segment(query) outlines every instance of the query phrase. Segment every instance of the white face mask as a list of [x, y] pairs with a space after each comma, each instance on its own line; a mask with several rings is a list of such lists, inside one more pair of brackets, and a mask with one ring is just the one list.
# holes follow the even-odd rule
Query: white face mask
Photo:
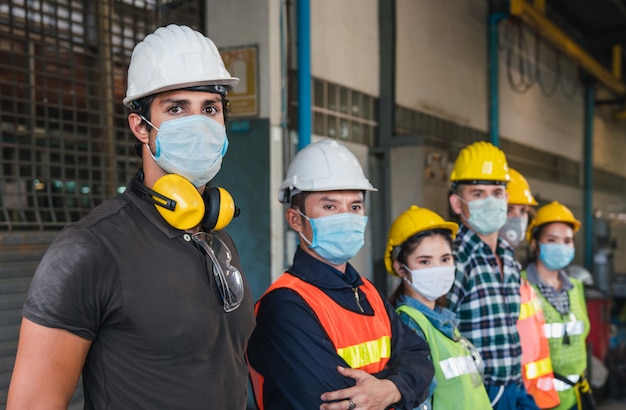
[[405, 265], [404, 268], [411, 273], [412, 280], [410, 281], [406, 278], [403, 279], [415, 290], [427, 299], [433, 301], [447, 293], [454, 283], [456, 267], [454, 265], [450, 266], [443, 266], [412, 270]]

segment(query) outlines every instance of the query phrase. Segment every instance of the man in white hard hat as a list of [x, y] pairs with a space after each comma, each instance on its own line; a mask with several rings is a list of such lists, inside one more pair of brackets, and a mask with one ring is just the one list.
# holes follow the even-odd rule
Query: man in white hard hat
[[286, 212], [287, 224], [300, 235], [300, 244], [295, 254], [293, 264], [267, 291], [256, 306], [257, 325], [250, 339], [247, 353], [257, 404], [260, 409], [384, 409], [390, 406], [403, 409], [412, 409], [425, 400], [434, 369], [428, 359], [429, 350], [426, 344], [398, 319], [392, 306], [385, 302], [372, 283], [359, 275], [349, 261], [363, 245], [366, 222], [364, 197], [366, 191], [376, 191], [365, 177], [358, 161], [347, 148], [333, 140], [327, 139], [303, 148], [291, 162], [279, 192], [279, 201], [290, 205]]
[[236, 248], [227, 234], [213, 231], [222, 209], [206, 197], [215, 194], [218, 201], [229, 199], [225, 192], [205, 186], [218, 173], [228, 142], [225, 130], [226, 94], [236, 86], [238, 79], [230, 76], [212, 40], [186, 26], [171, 25], [157, 29], [134, 48], [129, 68], [127, 94], [123, 103], [132, 109], [128, 121], [143, 160], [143, 167], [131, 181], [125, 193], [98, 206], [92, 213], [62, 231], [44, 256], [34, 276], [24, 307], [18, 350], [6, 408], [67, 408], [82, 372], [85, 408], [150, 409], [196, 408], [246, 409], [248, 372], [244, 361], [245, 347], [254, 325], [251, 295], [240, 266]]

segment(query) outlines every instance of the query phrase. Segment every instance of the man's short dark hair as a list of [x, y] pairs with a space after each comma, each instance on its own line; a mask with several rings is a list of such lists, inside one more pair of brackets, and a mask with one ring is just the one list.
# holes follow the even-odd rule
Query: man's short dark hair
[[290, 206], [293, 209], [295, 209], [299, 210], [306, 215], [305, 204], [306, 198], [312, 193], [308, 191], [305, 192], [301, 192], [291, 197]]

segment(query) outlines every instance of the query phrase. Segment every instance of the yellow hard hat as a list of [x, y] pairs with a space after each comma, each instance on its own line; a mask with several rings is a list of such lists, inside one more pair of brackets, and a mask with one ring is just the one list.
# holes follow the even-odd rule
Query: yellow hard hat
[[488, 142], [481, 141], [472, 144], [462, 149], [459, 154], [454, 164], [454, 167], [450, 176], [450, 181], [455, 182], [479, 183], [483, 181], [505, 183], [510, 181], [509, 170], [505, 155], [499, 148]]
[[507, 185], [508, 201], [509, 204], [518, 205], [527, 205], [536, 206], [538, 204], [532, 194], [527, 180], [517, 171], [511, 168], [509, 170], [510, 180]]
[[393, 263], [391, 255], [394, 248], [400, 245], [413, 236], [419, 233], [436, 229], [449, 230], [452, 238], [454, 238], [458, 230], [458, 224], [452, 222], [446, 221], [436, 213], [428, 209], [412, 205], [410, 208], [398, 216], [392, 224], [388, 236], [388, 240], [384, 258], [386, 268], [389, 273], [395, 275], [393, 268]]
[[580, 222], [576, 219], [571, 211], [567, 207], [556, 201], [554, 201], [539, 208], [535, 216], [529, 225], [526, 232], [526, 240], [530, 242], [536, 229], [545, 224], [555, 222], [562, 222], [571, 225], [574, 232], [578, 231], [580, 227]]

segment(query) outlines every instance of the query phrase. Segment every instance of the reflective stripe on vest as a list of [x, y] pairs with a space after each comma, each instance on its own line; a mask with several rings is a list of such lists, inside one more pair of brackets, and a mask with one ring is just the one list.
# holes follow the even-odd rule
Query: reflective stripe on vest
[[518, 320], [523, 320], [535, 315], [539, 312], [542, 312], [541, 303], [539, 299], [535, 295], [533, 298], [525, 302], [523, 300], [520, 306], [520, 315]]
[[[536, 379], [535, 380], [535, 386], [536, 386], [538, 390], [545, 392], [550, 392], [551, 391], [556, 393], [556, 390], [554, 386], [554, 381], [555, 379], [551, 376], [549, 377], [540, 377]], [[554, 407], [559, 404], [558, 396], [557, 395], [557, 399], [554, 405], [550, 406]]]
[[[367, 279], [363, 278], [363, 284], [358, 289], [364, 293], [375, 314], [371, 316], [353, 312], [342, 307], [320, 289], [286, 272], [269, 287], [265, 294], [279, 288], [288, 288], [297, 292], [312, 310], [335, 348], [337, 353], [351, 368], [360, 369], [372, 374], [382, 371], [388, 362], [391, 355], [391, 324], [383, 301], [375, 287]], [[258, 308], [257, 302], [255, 313]]]
[[566, 327], [568, 336], [582, 335], [585, 330], [584, 322], [580, 320], [576, 320], [574, 321], [570, 321], [565, 324], [561, 323], [553, 323], [544, 325], [544, 332], [547, 338], [560, 338], [564, 336], [564, 330]]
[[534, 362], [529, 363], [525, 365], [525, 372], [524, 376], [528, 379], [534, 379], [538, 378], [547, 374], [552, 374], [552, 366], [550, 358], [546, 356], [546, 358], [538, 360]]
[[[563, 381], [557, 379], [553, 379], [553, 384], [556, 391], [564, 391], [572, 388], [575, 387]], [[579, 375], [570, 375], [566, 376], [572, 383], [577, 383], [580, 377]]]
[[382, 358], [390, 358], [391, 354], [391, 341], [389, 336], [384, 336], [379, 339], [364, 342], [360, 344], [337, 349], [337, 353], [341, 357], [353, 368], [361, 368], [377, 362]]
[[440, 361], [439, 364], [444, 375], [446, 379], [450, 379], [456, 377], [466, 374], [478, 373], [474, 360], [471, 356], [456, 356]]

